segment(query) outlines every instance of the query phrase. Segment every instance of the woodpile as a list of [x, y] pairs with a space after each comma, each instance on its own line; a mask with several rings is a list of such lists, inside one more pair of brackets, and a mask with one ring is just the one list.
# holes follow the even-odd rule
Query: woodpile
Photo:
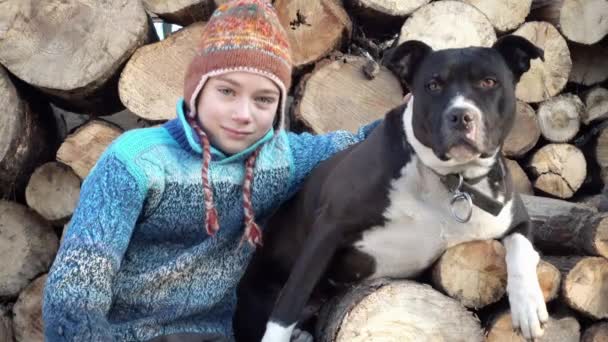
[[[405, 40], [418, 39], [438, 49], [472, 46], [489, 46], [506, 33], [523, 36], [544, 50], [544, 59], [535, 59], [516, 87], [517, 117], [503, 149], [508, 168], [534, 222], [535, 245], [542, 255], [537, 273], [551, 316], [542, 341], [606, 341], [608, 328], [608, 187], [608, 1], [598, 0], [274, 0], [274, 4], [291, 43], [296, 67], [288, 102], [292, 130], [321, 133], [337, 129], [355, 130], [399, 104], [408, 91], [400, 80], [380, 64], [384, 51]], [[162, 123], [175, 117], [175, 103], [181, 95], [185, 68], [196, 51], [197, 42], [212, 11], [227, 0], [108, 0], [103, 2], [50, 0], [46, 1], [0, 1], [0, 128], [0, 268], [0, 341], [41, 341], [40, 301], [44, 278], [58, 249], [59, 238], [76, 207], [81, 184], [106, 147], [125, 130]], [[383, 279], [361, 285], [323, 307], [316, 335], [320, 341], [428, 340], [497, 341], [524, 340], [513, 332], [507, 305], [504, 248], [499, 241], [475, 241], [450, 248], [419, 282]], [[182, 25], [183, 29], [158, 42], [152, 21]], [[127, 116], [128, 120], [114, 120], [117, 111]]]

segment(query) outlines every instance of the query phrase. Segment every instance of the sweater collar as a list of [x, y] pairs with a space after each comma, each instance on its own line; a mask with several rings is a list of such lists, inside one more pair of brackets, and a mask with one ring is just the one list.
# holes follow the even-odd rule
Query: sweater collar
[[[183, 148], [190, 150], [198, 154], [202, 154], [202, 150], [200, 140], [196, 133], [189, 124], [186, 118], [187, 113], [184, 99], [180, 98], [177, 102], [177, 106], [176, 110], [177, 114], [177, 118], [168, 122], [163, 125]], [[261, 145], [270, 140], [274, 135], [274, 130], [270, 129], [267, 134], [262, 137], [253, 144], [244, 150], [238, 153], [230, 155], [226, 154], [213, 146], [211, 146], [212, 161], [215, 162], [228, 163], [236, 160], [245, 159]]]

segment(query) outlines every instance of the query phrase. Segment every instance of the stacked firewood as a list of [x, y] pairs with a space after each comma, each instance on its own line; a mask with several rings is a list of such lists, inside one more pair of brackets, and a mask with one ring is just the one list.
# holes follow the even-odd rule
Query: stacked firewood
[[[384, 51], [405, 40], [420, 39], [436, 49], [470, 46], [491, 46], [502, 34], [522, 35], [544, 50], [544, 60], [535, 60], [516, 88], [518, 102], [516, 123], [503, 149], [518, 188], [524, 195], [526, 206], [536, 224], [535, 239], [543, 260], [536, 270], [552, 317], [545, 329], [544, 341], [600, 341], [608, 335], [608, 198], [603, 191], [608, 178], [608, 2], [604, 0], [400, 0], [274, 0], [274, 5], [289, 36], [295, 61], [294, 87], [289, 94], [291, 129], [321, 133], [337, 129], [352, 130], [379, 117], [401, 102], [408, 89], [380, 63]], [[184, 69], [196, 51], [197, 42], [211, 12], [225, 0], [40, 1], [8, 0], [0, 4], [0, 184], [0, 341], [42, 341], [41, 296], [46, 276], [58, 248], [62, 232], [77, 205], [81, 183], [107, 145], [125, 130], [158, 124], [175, 117], [175, 103], [181, 95]], [[380, 280], [362, 285], [325, 306], [319, 315], [317, 337], [323, 341], [422, 341], [426, 340], [477, 341], [524, 340], [512, 330], [506, 297], [506, 270], [503, 247], [499, 241], [479, 241], [451, 247], [426, 274], [415, 281]], [[152, 23], [162, 21], [185, 27], [159, 41]], [[112, 120], [119, 112], [123, 119]]]

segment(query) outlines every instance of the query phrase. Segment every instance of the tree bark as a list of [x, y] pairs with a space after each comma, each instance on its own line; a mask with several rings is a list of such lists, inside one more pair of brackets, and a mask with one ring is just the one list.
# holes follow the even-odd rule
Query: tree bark
[[600, 322], [592, 325], [585, 330], [582, 337], [581, 342], [608, 342], [608, 322]]
[[204, 27], [204, 23], [196, 23], [172, 34], [160, 42], [143, 46], [137, 49], [126, 65], [121, 74], [118, 87], [121, 101], [131, 112], [144, 119], [154, 121], [169, 120], [176, 117], [176, 104], [179, 98], [183, 96], [183, 90], [184, 76], [188, 66], [195, 55]]
[[16, 297], [21, 290], [36, 276], [48, 270], [54, 258], [58, 248], [58, 240], [52, 228], [36, 214], [25, 206], [12, 202], [0, 200], [0, 217], [2, 217], [2, 224], [0, 224], [0, 258], [3, 262], [3, 267], [0, 268], [0, 297]]
[[475, 7], [459, 1], [436, 1], [422, 7], [414, 12], [406, 21], [401, 29], [399, 43], [409, 40], [420, 40], [431, 46], [434, 50], [472, 46], [481, 46], [490, 47], [496, 40], [496, 35], [492, 25], [486, 16]]
[[294, 113], [296, 118], [301, 121], [315, 133], [323, 133], [341, 129], [349, 130], [354, 132], [361, 126], [383, 117], [388, 111], [402, 103], [403, 91], [398, 79], [387, 69], [382, 66], [376, 78], [369, 80], [362, 71], [362, 67], [368, 62], [364, 57], [345, 56], [341, 59], [319, 63], [312, 73], [303, 78], [295, 94]]
[[217, 4], [212, 0], [143, 0], [144, 7], [150, 12], [155, 14], [166, 22], [183, 26], [187, 26], [200, 21], [207, 21], [215, 9]]
[[555, 28], [551, 24], [544, 22], [526, 22], [512, 34], [521, 36], [527, 39], [544, 51], [544, 61], [537, 59], [531, 61], [531, 66], [529, 71], [523, 74], [516, 88], [516, 97], [520, 100], [530, 103], [542, 102], [559, 93], [567, 83], [572, 66], [570, 55], [566, 41]]
[[441, 340], [450, 341], [483, 341], [483, 334], [478, 320], [455, 300], [441, 294], [429, 286], [409, 281], [379, 279], [374, 281], [363, 283], [349, 291], [342, 297], [336, 298], [323, 306], [317, 325], [316, 341], [325, 342], [365, 342], [378, 340], [409, 341]]

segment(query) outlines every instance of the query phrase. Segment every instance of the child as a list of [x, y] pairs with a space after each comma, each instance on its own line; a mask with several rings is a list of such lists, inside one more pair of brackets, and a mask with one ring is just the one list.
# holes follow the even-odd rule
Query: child
[[207, 24], [202, 39], [202, 45], [185, 74], [184, 97], [177, 105], [177, 118], [159, 127], [133, 130], [125, 133], [108, 148], [83, 183], [80, 202], [49, 275], [44, 294], [43, 313], [46, 340], [51, 341], [144, 341], [160, 336], [181, 333], [197, 333], [214, 340], [233, 340], [231, 323], [236, 301], [236, 287], [255, 249], [264, 240], [256, 219], [259, 223], [297, 190], [302, 181], [319, 162], [365, 137], [375, 124], [365, 127], [356, 135], [341, 131], [319, 136], [307, 134], [298, 135], [284, 132], [286, 95], [291, 81], [292, 62], [286, 36], [270, 4], [262, 0], [239, 0], [220, 6]]

